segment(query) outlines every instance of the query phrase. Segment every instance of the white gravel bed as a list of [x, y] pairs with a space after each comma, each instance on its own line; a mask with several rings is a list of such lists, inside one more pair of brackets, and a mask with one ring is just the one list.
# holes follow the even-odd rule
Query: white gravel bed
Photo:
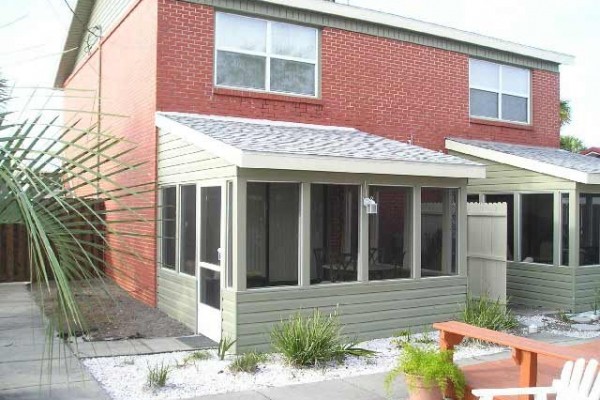
[[518, 321], [527, 327], [534, 325], [538, 326], [538, 331], [554, 335], [572, 338], [583, 339], [590, 339], [600, 337], [600, 331], [579, 330], [572, 327], [578, 324], [568, 324], [550, 316], [538, 314], [538, 315], [517, 316]]
[[[180, 399], [204, 395], [290, 385], [334, 379], [389, 371], [393, 367], [400, 352], [391, 342], [392, 338], [373, 340], [361, 343], [360, 347], [368, 348], [379, 353], [371, 359], [351, 357], [342, 365], [331, 365], [327, 367], [299, 369], [287, 366], [279, 354], [270, 354], [267, 363], [261, 363], [258, 370], [255, 374], [241, 373], [235, 374], [229, 371], [228, 366], [233, 358], [229, 356], [223, 361], [218, 360], [215, 349], [210, 351], [212, 358], [183, 366], [183, 359], [191, 352], [179, 352], [140, 356], [129, 356], [86, 359], [84, 364], [114, 400], [167, 399]], [[171, 366], [166, 386], [159, 389], [149, 389], [146, 383], [148, 367], [162, 364]], [[497, 353], [505, 350], [500, 347], [471, 344], [457, 347], [455, 353], [456, 360]], [[431, 333], [427, 335], [437, 343], [437, 333]], [[413, 335], [413, 340], [422, 337], [422, 335]]]

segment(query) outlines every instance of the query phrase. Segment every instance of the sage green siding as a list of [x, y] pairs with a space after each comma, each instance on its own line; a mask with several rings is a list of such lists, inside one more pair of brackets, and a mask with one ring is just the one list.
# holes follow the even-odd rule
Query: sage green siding
[[579, 312], [592, 310], [591, 309], [597, 294], [597, 290], [600, 290], [600, 266], [588, 266], [584, 267], [578, 267], [575, 271], [575, 311]]
[[175, 272], [159, 268], [158, 279], [158, 307], [168, 315], [180, 321], [196, 332], [197, 326], [197, 315], [196, 300], [197, 296], [196, 281], [194, 277], [182, 275]]
[[533, 307], [541, 307], [569, 311], [574, 308], [574, 298], [573, 294], [574, 280], [573, 268], [568, 267], [558, 267], [549, 265], [509, 262], [507, 268], [507, 293], [510, 304], [515, 304]]
[[576, 186], [575, 182], [560, 178], [535, 172], [512, 166], [506, 164], [502, 164], [453, 151], [449, 151], [450, 154], [486, 165], [487, 173], [487, 177], [483, 179], [470, 179], [468, 186], [469, 193], [504, 193], [524, 191], [537, 191], [570, 190], [575, 190]]
[[419, 329], [429, 326], [434, 322], [454, 319], [465, 300], [467, 289], [467, 278], [459, 276], [427, 279], [360, 283], [314, 285], [306, 288], [268, 288], [234, 293], [237, 328], [238, 351], [253, 348], [268, 350], [270, 346], [270, 332], [275, 324], [299, 311], [310, 313], [315, 308], [319, 308], [324, 314], [338, 310], [345, 334], [360, 340], [364, 340], [391, 336], [399, 330], [408, 328]]
[[313, 11], [297, 9], [282, 5], [268, 4], [253, 0], [242, 1], [236, 0], [187, 0], [191, 2], [213, 6], [219, 9], [257, 15], [263, 17], [269, 17], [304, 24], [329, 27], [418, 44], [466, 54], [472, 56], [531, 68], [542, 69], [557, 72], [559, 67], [557, 63], [532, 58], [446, 38], [389, 26]]

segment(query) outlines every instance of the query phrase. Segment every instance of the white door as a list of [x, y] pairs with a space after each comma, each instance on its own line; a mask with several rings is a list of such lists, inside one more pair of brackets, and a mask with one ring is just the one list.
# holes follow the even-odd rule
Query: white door
[[223, 259], [224, 228], [225, 214], [222, 205], [225, 195], [223, 186], [204, 186], [199, 188], [199, 238], [198, 309], [198, 332], [218, 342], [221, 338], [221, 279]]

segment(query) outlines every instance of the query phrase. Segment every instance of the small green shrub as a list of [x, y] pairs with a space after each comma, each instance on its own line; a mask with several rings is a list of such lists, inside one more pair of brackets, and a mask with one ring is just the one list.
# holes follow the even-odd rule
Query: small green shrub
[[471, 297], [467, 298], [465, 306], [462, 311], [460, 317], [463, 322], [476, 326], [498, 331], [502, 331], [514, 329], [519, 326], [519, 322], [510, 310], [504, 304], [500, 303], [499, 299], [495, 301], [490, 300], [486, 295], [482, 295], [478, 300]]
[[314, 310], [312, 316], [306, 317], [299, 313], [292, 316], [288, 320], [276, 325], [271, 333], [271, 337], [274, 348], [281, 353], [287, 362], [295, 366], [313, 366], [333, 361], [342, 362], [347, 356], [366, 357], [372, 357], [376, 352], [358, 347], [356, 341], [352, 341], [341, 335], [341, 329], [337, 315], [333, 314], [324, 317], [319, 310]]
[[598, 311], [600, 310], [600, 287], [597, 287], [595, 290], [594, 298], [592, 304], [591, 303], [592, 310], [594, 313], [594, 315], [598, 315]]
[[184, 365], [198, 361], [201, 361], [206, 360], [211, 358], [211, 354], [206, 351], [195, 351], [184, 358], [183, 361]]
[[415, 343], [426, 344], [426, 345], [433, 344], [436, 342], [430, 330], [424, 330], [421, 335], [420, 335], [413, 339]]
[[266, 361], [268, 357], [264, 354], [255, 352], [250, 352], [237, 356], [234, 360], [229, 366], [230, 371], [235, 373], [240, 372], [253, 373], [258, 370], [258, 364]]
[[404, 344], [406, 343], [410, 343], [412, 339], [412, 335], [410, 330], [408, 329], [404, 329], [406, 330], [401, 330], [394, 334], [394, 338], [390, 341], [396, 348], [401, 349]]
[[150, 387], [164, 387], [168, 378], [170, 371], [170, 367], [164, 365], [164, 363], [159, 364], [161, 365], [156, 365], [152, 367], [148, 365], [147, 384]]
[[220, 361], [224, 360], [226, 354], [230, 349], [236, 342], [236, 340], [231, 340], [231, 338], [227, 337], [223, 337], [219, 342], [218, 347], [218, 351], [217, 351], [219, 359]]
[[562, 322], [567, 324], [571, 324], [572, 322], [568, 315], [567, 314], [564, 310], [558, 310], [557, 317], [558, 320]]
[[[424, 384], [429, 387], [439, 387], [443, 393], [451, 381], [456, 394], [459, 399], [463, 399], [466, 382], [463, 373], [453, 361], [453, 356], [451, 351], [442, 351], [429, 346], [417, 346], [407, 343], [403, 347], [403, 351], [399, 357], [397, 366], [386, 375], [384, 382], [385, 387], [388, 393], [391, 391], [394, 380], [402, 374], [412, 377], [417, 377], [421, 378]], [[409, 390], [415, 390], [414, 383], [412, 379], [406, 379]]]

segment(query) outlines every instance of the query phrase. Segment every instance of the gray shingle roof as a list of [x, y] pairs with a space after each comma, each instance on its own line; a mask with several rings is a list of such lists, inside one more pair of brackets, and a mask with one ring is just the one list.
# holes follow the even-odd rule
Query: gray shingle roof
[[271, 121], [177, 113], [157, 113], [219, 141], [246, 152], [269, 153], [363, 159], [420, 162], [473, 166], [481, 165], [476, 163], [454, 156], [370, 134], [351, 128]]
[[596, 174], [600, 173], [600, 159], [579, 154], [556, 148], [532, 146], [521, 145], [498, 142], [475, 140], [456, 138], [449, 138], [449, 140], [456, 142], [474, 146], [484, 149], [495, 151], [523, 158], [573, 170], [591, 174]]

